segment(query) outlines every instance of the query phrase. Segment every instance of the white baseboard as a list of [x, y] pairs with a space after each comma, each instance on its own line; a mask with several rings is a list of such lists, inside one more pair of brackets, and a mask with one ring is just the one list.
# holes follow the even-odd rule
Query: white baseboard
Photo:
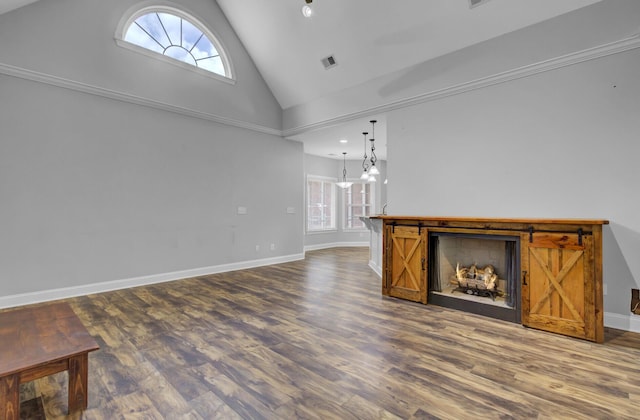
[[627, 315], [623, 315], [615, 313], [611, 313], [605, 312], [604, 317], [604, 326], [627, 331], [640, 333], [640, 316], [631, 314]]
[[0, 297], [0, 309], [75, 297], [146, 285], [172, 281], [200, 276], [233, 271], [289, 262], [304, 259], [304, 254], [293, 254], [284, 256], [239, 262], [159, 274], [90, 284], [19, 294]]
[[370, 260], [368, 265], [381, 279], [382, 277], [382, 267], [381, 267], [378, 265], [372, 260]]
[[[232, 263], [166, 273], [78, 286], [46, 290], [0, 297], [0, 309], [51, 301], [141, 286], [179, 280], [199, 276], [214, 274], [271, 265], [295, 261], [304, 259], [304, 254], [293, 254], [291, 255]], [[640, 316], [631, 314], [626, 315], [604, 312], [604, 325], [611, 328], [640, 333]], [[352, 243], [340, 243], [306, 246], [305, 251], [315, 250], [339, 247], [361, 247], [368, 246], [368, 242], [354, 242]], [[382, 269], [370, 260], [368, 265], [378, 276], [382, 277]]]
[[317, 250], [333, 248], [342, 247], [369, 247], [369, 241], [364, 242], [343, 242], [327, 243], [312, 245], [308, 245], [303, 248], [305, 252]]

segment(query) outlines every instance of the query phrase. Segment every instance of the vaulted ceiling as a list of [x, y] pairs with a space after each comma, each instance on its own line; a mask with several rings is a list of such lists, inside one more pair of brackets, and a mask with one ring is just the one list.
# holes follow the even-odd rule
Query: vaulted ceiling
[[[294, 107], [357, 85], [367, 81], [557, 16], [594, 3], [600, 0], [494, 0], [484, 1], [472, 8], [469, 0], [314, 0], [311, 4], [314, 14], [306, 19], [301, 12], [305, 0], [218, 0], [219, 4], [283, 109]], [[376, 134], [378, 156], [384, 159], [386, 155], [385, 115], [373, 115], [367, 118], [289, 137], [304, 142], [306, 153], [339, 158], [342, 151], [347, 151], [352, 159], [362, 155], [362, 131], [370, 131], [367, 121], [371, 118], [377, 119]], [[320, 61], [330, 55], [335, 57], [337, 65], [327, 70]], [[338, 142], [342, 139], [349, 139], [347, 145]]]
[[[280, 104], [285, 109], [381, 76], [556, 16], [599, 1], [594, 0], [490, 0], [470, 9], [469, 0], [314, 0], [311, 5], [315, 13], [309, 18], [303, 17], [301, 10], [305, 0], [218, 0], [219, 4]], [[335, 56], [338, 66], [326, 71], [320, 60], [329, 55]]]
[[[216, 0], [283, 109], [295, 107], [387, 74], [433, 59], [437, 57], [595, 3], [601, 0], [481, 0], [479, 5], [470, 8], [470, 0], [314, 0], [311, 4], [314, 14], [306, 19], [301, 12], [305, 0]], [[361, 132], [367, 128], [361, 120], [353, 123], [297, 135], [293, 139], [305, 142], [305, 152], [327, 156], [345, 150], [355, 157], [360, 155], [362, 150]], [[31, 3], [38, 0], [1, 0], [0, 14]], [[377, 115], [381, 123], [376, 129], [379, 145], [380, 156], [384, 157], [384, 115]], [[334, 56], [338, 65], [327, 70], [320, 61], [327, 56]], [[350, 146], [338, 146], [338, 141], [348, 129]]]

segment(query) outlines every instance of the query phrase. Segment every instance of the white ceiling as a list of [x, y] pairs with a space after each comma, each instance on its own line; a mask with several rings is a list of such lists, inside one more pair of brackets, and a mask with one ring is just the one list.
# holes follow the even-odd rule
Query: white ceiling
[[[316, 99], [457, 50], [551, 18], [594, 3], [601, 0], [489, 0], [471, 9], [468, 0], [313, 0], [314, 15], [305, 19], [300, 12], [305, 0], [216, 0], [220, 6], [283, 109], [306, 103]], [[305, 143], [305, 152], [322, 156], [335, 155], [339, 158], [344, 150], [350, 158], [363, 155], [363, 131], [370, 131], [369, 119], [374, 118], [380, 121], [376, 126], [376, 144], [378, 156], [385, 159], [386, 132], [384, 115], [377, 115], [370, 118], [296, 135], [292, 139]], [[0, 14], [31, 3], [38, 0], [0, 0]], [[327, 71], [323, 66], [321, 59], [332, 54], [339, 65]], [[337, 141], [343, 138], [349, 141], [346, 146]]]

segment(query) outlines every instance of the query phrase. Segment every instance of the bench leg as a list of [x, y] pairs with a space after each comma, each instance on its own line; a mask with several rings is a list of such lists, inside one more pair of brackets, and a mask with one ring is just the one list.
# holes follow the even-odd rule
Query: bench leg
[[88, 353], [85, 353], [69, 358], [69, 367], [68, 408], [69, 414], [77, 410], [83, 410], [87, 408], [88, 402]]
[[0, 418], [8, 420], [19, 420], [20, 414], [19, 403], [20, 405], [20, 381], [19, 374], [14, 374], [0, 378]]

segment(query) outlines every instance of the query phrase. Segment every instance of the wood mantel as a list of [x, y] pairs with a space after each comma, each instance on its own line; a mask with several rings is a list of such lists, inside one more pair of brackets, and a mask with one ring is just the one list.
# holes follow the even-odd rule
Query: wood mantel
[[566, 225], [570, 226], [581, 225], [602, 225], [609, 224], [609, 220], [597, 219], [574, 219], [568, 218], [564, 219], [536, 218], [497, 218], [475, 217], [455, 217], [433, 216], [405, 216], [383, 215], [371, 216], [375, 219], [402, 221], [421, 221], [429, 225], [447, 226], [477, 224], [502, 225], [506, 224], [511, 225], [517, 224], [526, 225]]
[[608, 224], [608, 220], [599, 219], [453, 217], [377, 215], [371, 218], [383, 220], [382, 294], [427, 304], [429, 285], [429, 235], [444, 231], [448, 234], [497, 235], [519, 238], [519, 255], [521, 301], [518, 309], [521, 313], [521, 323], [526, 326], [597, 342], [604, 341], [602, 257], [602, 226]]

